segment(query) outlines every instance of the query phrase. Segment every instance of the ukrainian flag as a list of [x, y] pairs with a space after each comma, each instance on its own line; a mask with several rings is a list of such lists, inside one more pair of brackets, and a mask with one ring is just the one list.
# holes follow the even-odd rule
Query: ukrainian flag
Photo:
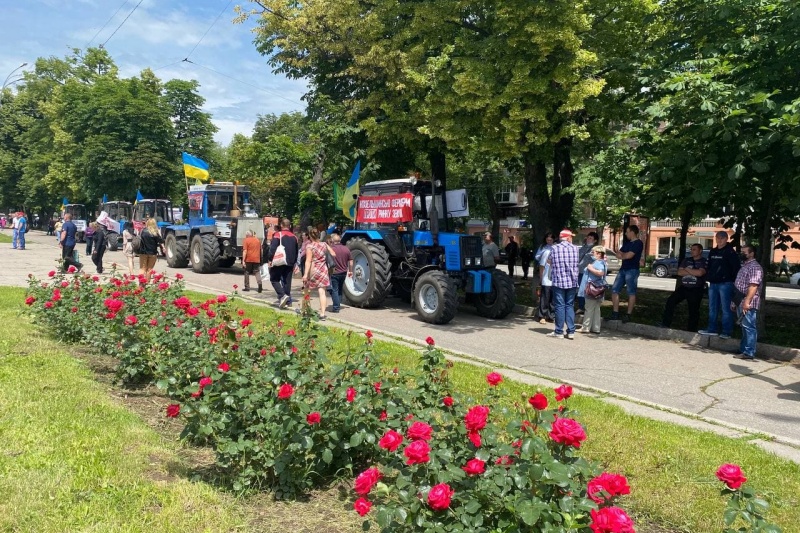
[[357, 197], [359, 193], [360, 163], [360, 159], [356, 164], [356, 165], [349, 181], [345, 189], [343, 197], [341, 202], [343, 214], [352, 220], [355, 220], [356, 214], [356, 209]]
[[136, 198], [134, 204], [135, 205], [137, 205], [139, 201], [143, 200], [144, 198], [140, 191], [141, 190], [137, 190]]
[[184, 170], [186, 178], [195, 178], [204, 181], [209, 179], [209, 165], [204, 161], [183, 151], [182, 156]]

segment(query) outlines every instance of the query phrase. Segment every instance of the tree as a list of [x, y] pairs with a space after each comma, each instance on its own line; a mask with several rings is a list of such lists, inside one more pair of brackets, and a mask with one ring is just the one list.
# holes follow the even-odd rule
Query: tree
[[200, 85], [196, 80], [183, 80], [173, 79], [164, 84], [163, 100], [168, 107], [173, 126], [175, 131], [174, 135], [177, 142], [177, 148], [179, 152], [187, 152], [209, 162], [212, 158], [214, 141], [213, 136], [219, 129], [211, 122], [211, 115], [202, 111], [205, 100], [198, 92]]

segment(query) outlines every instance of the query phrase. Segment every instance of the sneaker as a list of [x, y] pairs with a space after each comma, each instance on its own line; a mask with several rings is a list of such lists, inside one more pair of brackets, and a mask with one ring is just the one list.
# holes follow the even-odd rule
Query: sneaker
[[279, 300], [279, 306], [281, 309], [285, 308], [289, 305], [291, 300], [289, 296], [285, 295]]
[[619, 312], [612, 312], [609, 318], [609, 320], [615, 321], [616, 320], [620, 320]]
[[562, 339], [564, 337], [562, 333], [557, 333], [554, 331], [547, 334], [546, 337]]
[[248, 287], [246, 287], [241, 290], [244, 292], [249, 292], [250, 290], [250, 288]]
[[539, 321], [540, 324], [546, 324], [546, 320], [545, 318], [541, 318]]
[[574, 340], [575, 336], [574, 333], [568, 333], [565, 338], [569, 340]]
[[323, 321], [327, 320], [327, 319], [326, 315], [323, 315], [319, 317], [320, 322], [321, 321]]
[[715, 332], [707, 330], [700, 330], [699, 329], [698, 334], [705, 336], [716, 336], [719, 335]]
[[756, 361], [755, 357], [746, 355], [746, 354], [741, 353], [733, 356], [736, 359], [750, 361]]
[[725, 334], [721, 334], [720, 333], [719, 338], [724, 340], [732, 338], [730, 337], [732, 336]]
[[622, 315], [621, 320], [623, 324], [624, 324], [628, 323], [631, 319], [631, 315], [626, 313], [627, 314]]

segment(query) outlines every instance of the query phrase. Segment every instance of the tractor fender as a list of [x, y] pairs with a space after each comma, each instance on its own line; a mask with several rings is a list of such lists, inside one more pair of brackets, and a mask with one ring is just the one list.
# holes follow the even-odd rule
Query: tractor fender
[[189, 238], [191, 232], [191, 228], [187, 225], [172, 225], [165, 228], [165, 234], [174, 234], [178, 238]]
[[341, 244], [346, 245], [348, 241], [358, 237], [364, 238], [368, 241], [373, 242], [381, 242], [384, 240], [383, 236], [379, 231], [375, 230], [347, 230], [342, 236], [341, 240]]
[[216, 226], [212, 225], [205, 225], [199, 226], [190, 227], [190, 232], [191, 236], [198, 235], [215, 234], [216, 230]]
[[427, 272], [435, 270], [441, 270], [440, 265], [428, 265], [416, 271], [412, 284], [411, 288], [412, 293], [416, 285], [418, 280], [421, 276]]

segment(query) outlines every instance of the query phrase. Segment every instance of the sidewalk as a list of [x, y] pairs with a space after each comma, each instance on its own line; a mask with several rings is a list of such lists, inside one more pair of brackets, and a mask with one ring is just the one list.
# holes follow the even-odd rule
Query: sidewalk
[[[551, 387], [555, 382], [566, 381], [589, 393], [595, 393], [633, 413], [732, 436], [750, 438], [756, 444], [800, 463], [800, 366], [763, 361], [754, 363], [736, 360], [728, 354], [698, 346], [632, 336], [622, 331], [605, 328], [600, 336], [578, 334], [574, 341], [544, 337], [552, 329], [517, 314], [500, 321], [482, 319], [465, 307], [450, 324], [438, 326], [421, 322], [408, 305], [392, 297], [381, 309], [367, 310], [344, 307], [341, 313], [329, 317], [328, 324], [367, 329], [393, 339], [419, 346], [428, 334], [454, 357], [481, 363], [501, 370], [503, 374], [536, 386]], [[25, 286], [28, 272], [42, 278], [54, 267], [59, 251], [50, 238], [31, 231], [27, 251], [16, 251], [6, 244], [0, 253], [0, 285]], [[241, 285], [242, 277], [239, 268], [208, 275], [195, 274], [189, 269], [180, 269], [190, 289], [217, 292], [231, 292], [233, 283]], [[261, 294], [245, 293], [248, 301], [268, 305], [276, 298], [270, 289]], [[123, 262], [122, 252], [108, 252], [106, 263]], [[178, 270], [167, 269], [165, 260], [159, 260], [157, 270], [172, 274]], [[94, 272], [93, 264], [87, 263], [87, 272]]]

